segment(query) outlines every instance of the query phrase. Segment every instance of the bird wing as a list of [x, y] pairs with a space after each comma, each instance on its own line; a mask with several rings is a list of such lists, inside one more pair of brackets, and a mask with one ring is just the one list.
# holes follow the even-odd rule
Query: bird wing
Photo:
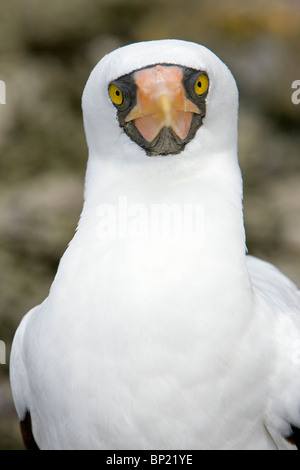
[[25, 447], [31, 450], [38, 449], [32, 431], [32, 427], [30, 411], [31, 407], [30, 400], [30, 391], [28, 377], [28, 370], [26, 362], [26, 349], [24, 341], [27, 325], [34, 312], [38, 311], [40, 307], [39, 305], [28, 312], [23, 318], [17, 330], [13, 340], [10, 361], [10, 381], [16, 410], [19, 418], [21, 431]]
[[279, 449], [300, 449], [300, 316], [300, 292], [297, 286], [279, 270], [271, 264], [251, 256], [247, 256], [247, 264], [254, 293], [260, 305], [270, 316], [270, 321], [276, 326], [272, 332], [273, 336], [271, 341], [274, 347], [272, 357], [274, 368], [270, 386], [270, 399], [266, 415], [266, 426], [277, 445]]

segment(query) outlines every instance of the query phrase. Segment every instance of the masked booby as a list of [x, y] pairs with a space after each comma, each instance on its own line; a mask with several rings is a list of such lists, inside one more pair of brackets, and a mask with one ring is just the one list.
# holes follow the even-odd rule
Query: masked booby
[[298, 288], [274, 266], [246, 254], [242, 201], [242, 180], [237, 154], [238, 91], [235, 81], [227, 66], [212, 52], [198, 44], [177, 40], [161, 40], [138, 43], [120, 48], [105, 56], [92, 71], [83, 94], [83, 117], [89, 152], [83, 209], [76, 233], [62, 258], [48, 297], [25, 316], [16, 332], [11, 352], [10, 375], [13, 397], [27, 448], [49, 449], [296, 449], [299, 444], [300, 406], [300, 297]]

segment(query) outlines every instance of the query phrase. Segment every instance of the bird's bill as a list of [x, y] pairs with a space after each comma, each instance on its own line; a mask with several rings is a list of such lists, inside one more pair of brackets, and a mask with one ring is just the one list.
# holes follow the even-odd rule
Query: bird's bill
[[138, 130], [145, 140], [152, 142], [157, 136], [163, 127], [171, 128], [178, 137], [183, 140], [188, 134], [191, 125], [193, 114], [201, 114], [198, 106], [188, 99], [185, 95], [184, 87], [182, 82], [183, 76], [182, 69], [176, 66], [170, 66], [156, 65], [136, 72], [134, 77], [137, 88], [137, 103], [126, 118], [126, 122], [134, 120]]

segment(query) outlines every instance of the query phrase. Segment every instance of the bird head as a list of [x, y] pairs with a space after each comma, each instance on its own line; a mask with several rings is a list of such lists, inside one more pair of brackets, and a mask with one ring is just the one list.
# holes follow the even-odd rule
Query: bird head
[[216, 152], [223, 152], [230, 148], [236, 148], [237, 130], [238, 93], [234, 78], [225, 64], [213, 53], [203, 46], [190, 42], [178, 40], [158, 40], [132, 44], [118, 49], [103, 57], [91, 73], [85, 88], [82, 101], [85, 129], [90, 153], [98, 158], [115, 156], [115, 158], [129, 159], [137, 161], [149, 157], [163, 157], [193, 155], [199, 157]]

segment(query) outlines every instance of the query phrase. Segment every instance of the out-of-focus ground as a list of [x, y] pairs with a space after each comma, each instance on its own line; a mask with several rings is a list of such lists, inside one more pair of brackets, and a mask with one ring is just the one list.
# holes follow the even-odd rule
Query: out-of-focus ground
[[0, 79], [6, 83], [6, 104], [0, 104], [0, 340], [5, 341], [7, 364], [0, 365], [0, 449], [23, 449], [8, 380], [8, 361], [13, 334], [23, 315], [46, 297], [60, 258], [73, 235], [81, 209], [84, 178], [87, 153], [80, 106], [82, 91], [91, 69], [104, 54], [117, 47], [131, 42], [164, 38], [179, 38], [201, 43], [213, 50], [229, 66], [236, 78], [240, 92], [239, 157], [244, 179], [245, 222], [249, 252], [273, 262], [300, 285], [300, 107], [291, 103], [292, 81], [300, 79], [300, 5], [298, 1], [281, 0], [244, 2], [240, 0], [150, 0], [53, 0], [49, 2], [34, 0], [0, 0]]

